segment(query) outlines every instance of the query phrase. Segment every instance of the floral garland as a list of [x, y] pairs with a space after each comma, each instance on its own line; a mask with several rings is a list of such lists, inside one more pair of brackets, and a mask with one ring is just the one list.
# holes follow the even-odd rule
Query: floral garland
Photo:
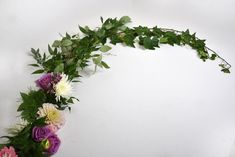
[[115, 18], [108, 18], [105, 22], [101, 16], [102, 26], [93, 30], [88, 27], [84, 27], [78, 26], [83, 35], [76, 34], [72, 35], [67, 34], [60, 40], [55, 40], [53, 44], [48, 46], [48, 53], [41, 54], [38, 49], [31, 49], [31, 56], [35, 59], [36, 63], [29, 65], [38, 68], [33, 74], [45, 73], [35, 82], [38, 90], [31, 90], [27, 93], [21, 93], [22, 101], [17, 110], [20, 114], [20, 118], [25, 121], [12, 131], [9, 136], [1, 136], [7, 139], [5, 143], [0, 145], [0, 157], [43, 157], [50, 156], [56, 153], [60, 146], [61, 142], [59, 138], [56, 134], [59, 129], [65, 125], [65, 119], [62, 111], [66, 109], [71, 110], [70, 106], [77, 98], [71, 96], [72, 82], [79, 82], [80, 73], [84, 68], [88, 66], [91, 61], [95, 64], [95, 71], [97, 67], [106, 68], [110, 68], [101, 58], [112, 48], [105, 43], [109, 42], [114, 45], [121, 43], [131, 47], [135, 47], [135, 42], [146, 49], [154, 50], [162, 44], [177, 45], [182, 46], [187, 45], [196, 50], [199, 57], [202, 61], [219, 59], [222, 61], [219, 65], [224, 73], [230, 73], [231, 65], [227, 62], [214, 51], [205, 46], [205, 41], [198, 38], [188, 30], [184, 31], [156, 27], [150, 28], [141, 26], [130, 28], [125, 25], [131, 21], [127, 15], [119, 19]]

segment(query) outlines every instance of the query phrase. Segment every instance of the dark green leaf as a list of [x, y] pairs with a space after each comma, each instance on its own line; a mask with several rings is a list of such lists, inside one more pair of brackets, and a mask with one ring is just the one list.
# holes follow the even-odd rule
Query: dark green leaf
[[102, 16], [100, 17], [101, 23], [103, 23], [103, 17]]
[[55, 54], [54, 53], [54, 52], [49, 44], [48, 45], [48, 50], [51, 55]]
[[35, 71], [31, 74], [40, 74], [44, 72], [44, 69], [40, 69]]
[[227, 68], [225, 68], [221, 70], [222, 72], [226, 73], [230, 73], [230, 70]]
[[29, 66], [38, 67], [40, 66], [37, 64], [29, 64]]
[[147, 49], [155, 50], [153, 49], [155, 49], [152, 41], [150, 38], [151, 37], [145, 37], [143, 43], [144, 47]]
[[210, 58], [211, 60], [215, 60], [217, 56], [216, 54], [212, 54]]

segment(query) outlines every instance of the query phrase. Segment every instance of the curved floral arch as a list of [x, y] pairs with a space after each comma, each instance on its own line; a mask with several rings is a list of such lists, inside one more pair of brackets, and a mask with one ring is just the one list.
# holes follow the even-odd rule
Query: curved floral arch
[[71, 35], [67, 33], [59, 40], [55, 40], [52, 45], [48, 45], [48, 53], [40, 53], [40, 49], [31, 49], [31, 55], [36, 62], [29, 65], [38, 69], [31, 74], [38, 74], [45, 73], [35, 82], [38, 90], [31, 90], [27, 93], [20, 93], [22, 100], [17, 110], [20, 114], [21, 119], [24, 121], [24, 124], [17, 124], [18, 127], [11, 131], [8, 136], [1, 136], [7, 139], [6, 143], [0, 145], [0, 157], [10, 156], [13, 157], [30, 157], [28, 156], [41, 157], [50, 156], [56, 153], [59, 148], [61, 142], [56, 133], [65, 123], [65, 118], [63, 114], [63, 110], [67, 109], [71, 110], [70, 105], [79, 100], [71, 95], [72, 82], [79, 82], [80, 72], [92, 62], [95, 64], [95, 71], [97, 67], [104, 68], [109, 68], [108, 64], [103, 61], [103, 56], [111, 49], [110, 44], [114, 45], [121, 43], [134, 48], [137, 43], [146, 49], [154, 50], [163, 44], [184, 46], [188, 45], [197, 52], [199, 58], [204, 61], [209, 60], [221, 59], [220, 67], [222, 72], [226, 73], [230, 73], [231, 65], [214, 51], [206, 46], [205, 41], [196, 37], [196, 33], [190, 33], [189, 30], [184, 31], [180, 31], [172, 29], [162, 28], [156, 26], [152, 28], [141, 26], [130, 28], [126, 24], [132, 21], [128, 16], [124, 16], [119, 19], [115, 18], [108, 18], [105, 22], [101, 16], [102, 25], [92, 30], [87, 26], [83, 27], [79, 26], [79, 30], [83, 33]]

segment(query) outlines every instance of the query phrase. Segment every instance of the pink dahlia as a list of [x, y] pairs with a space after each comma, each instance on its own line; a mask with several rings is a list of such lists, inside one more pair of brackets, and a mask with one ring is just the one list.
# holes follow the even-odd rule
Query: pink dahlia
[[18, 155], [16, 153], [14, 148], [10, 146], [8, 149], [8, 147], [4, 147], [4, 148], [0, 150], [0, 157], [18, 157]]

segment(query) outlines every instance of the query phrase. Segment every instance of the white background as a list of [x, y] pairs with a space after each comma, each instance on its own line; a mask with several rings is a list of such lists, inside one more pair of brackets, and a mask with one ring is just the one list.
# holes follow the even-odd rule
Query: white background
[[[111, 66], [111, 70], [100, 70], [94, 75], [89, 75], [82, 78], [82, 83], [75, 86], [74, 95], [80, 99], [80, 103], [73, 105], [72, 113], [66, 113], [67, 124], [59, 133], [62, 143], [60, 150], [55, 156], [60, 157], [68, 156], [75, 157], [235, 157], [235, 73], [233, 69], [231, 75], [223, 74], [218, 66], [219, 61], [209, 61], [205, 63], [198, 59], [195, 52], [189, 48], [165, 46], [154, 51], [150, 51], [125, 47], [119, 45], [112, 48], [112, 56], [106, 57], [105, 61]], [[34, 81], [38, 76], [29, 75], [34, 70], [26, 65], [33, 61], [27, 54], [32, 47], [46, 51], [47, 44], [60, 37], [59, 33], [64, 34], [65, 32], [74, 33], [78, 32], [78, 24], [95, 27], [100, 25], [100, 16], [106, 17], [120, 17], [124, 15], [129, 15], [133, 22], [130, 26], [146, 25], [150, 27], [156, 25], [183, 30], [188, 28], [197, 34], [201, 38], [206, 38], [208, 46], [216, 50], [235, 67], [235, 17], [235, 0], [121, 0], [117, 1], [105, 0], [94, 1], [64, 0], [0, 0], [0, 135], [5, 135], [5, 128], [15, 125], [19, 95], [19, 91], [26, 91], [30, 87], [35, 88]]]

